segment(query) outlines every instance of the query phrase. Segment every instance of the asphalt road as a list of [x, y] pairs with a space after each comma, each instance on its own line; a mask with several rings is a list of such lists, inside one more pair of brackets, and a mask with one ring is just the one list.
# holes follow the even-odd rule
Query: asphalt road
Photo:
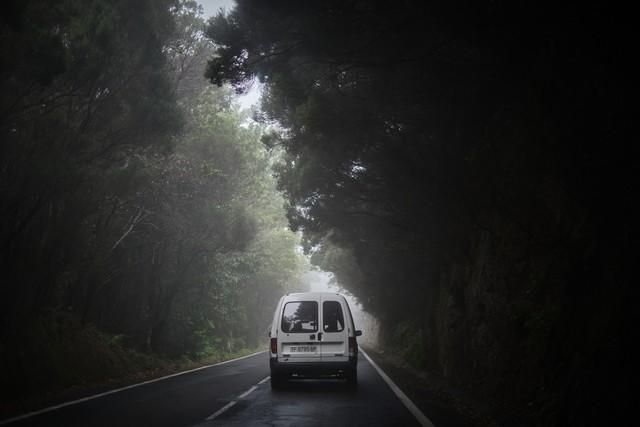
[[361, 354], [358, 365], [359, 385], [358, 390], [350, 390], [342, 380], [304, 380], [292, 381], [282, 390], [272, 391], [269, 382], [268, 354], [264, 352], [245, 358], [149, 383], [39, 414], [7, 424], [13, 426], [240, 426], [398, 426], [419, 426], [418, 422], [369, 362]]

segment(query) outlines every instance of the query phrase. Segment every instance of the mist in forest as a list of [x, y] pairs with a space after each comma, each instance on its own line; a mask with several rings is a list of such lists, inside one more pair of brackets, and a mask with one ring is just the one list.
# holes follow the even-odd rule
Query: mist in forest
[[349, 293], [337, 283], [333, 274], [329, 272], [317, 270], [312, 270], [303, 274], [302, 279], [303, 284], [308, 285], [308, 291], [313, 292], [330, 292], [339, 293], [345, 297], [352, 313], [356, 329], [361, 330], [363, 333], [359, 340], [360, 345], [373, 348], [379, 348], [378, 336], [379, 332], [379, 321], [372, 315], [363, 310], [362, 305], [355, 296]]
[[282, 160], [281, 149], [266, 147], [260, 140], [269, 132], [268, 125], [253, 120], [232, 89], [212, 86], [202, 75], [215, 47], [204, 34], [206, 21], [197, 3], [190, 1], [161, 1], [134, 8], [113, 1], [55, 3], [34, 1], [9, 3], [2, 22], [2, 164], [2, 265], [6, 276], [1, 287], [0, 360], [2, 364], [3, 401], [12, 401], [86, 382], [97, 382], [167, 367], [175, 360], [212, 361], [265, 346], [264, 327], [281, 295], [301, 287], [300, 277], [308, 268], [308, 260], [299, 250], [300, 236], [289, 229], [284, 207], [285, 199], [272, 171]]
[[486, 412], [499, 425], [604, 425], [631, 405], [635, 281], [631, 273], [637, 264], [637, 159], [631, 153], [631, 27], [622, 8], [601, 4], [555, 4], [490, 1], [407, 2], [258, 0], [219, 1], [161, 0], [132, 3], [112, 0], [8, 0], [0, 19], [0, 249], [0, 383], [0, 401], [11, 407], [90, 384], [104, 385], [212, 363], [268, 348], [265, 330], [281, 295], [310, 290], [341, 292], [349, 299], [362, 346], [389, 355], [418, 376], [431, 379]]

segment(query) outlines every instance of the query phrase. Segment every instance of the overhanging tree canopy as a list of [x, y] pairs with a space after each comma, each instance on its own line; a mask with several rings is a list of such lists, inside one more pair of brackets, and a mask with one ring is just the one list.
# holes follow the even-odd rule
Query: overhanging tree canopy
[[[230, 83], [240, 90], [254, 77], [267, 84], [262, 118], [277, 121], [284, 130], [264, 142], [284, 146], [288, 156], [278, 171], [281, 185], [290, 200], [289, 217], [293, 227], [303, 229], [318, 263], [337, 272], [341, 283], [363, 299], [365, 307], [387, 320], [387, 338], [407, 350], [411, 359], [462, 384], [476, 383], [495, 392], [520, 383], [522, 392], [500, 398], [512, 403], [518, 399], [554, 399], [548, 395], [533, 398], [537, 386], [562, 390], [579, 377], [543, 371], [541, 366], [570, 360], [577, 346], [591, 356], [602, 350], [612, 364], [619, 364], [620, 352], [590, 344], [592, 338], [574, 336], [571, 331], [600, 323], [589, 315], [592, 304], [607, 306], [600, 321], [621, 325], [626, 317], [616, 308], [629, 283], [623, 266], [631, 261], [625, 249], [613, 257], [587, 248], [628, 248], [627, 233], [610, 235], [603, 223], [632, 225], [629, 158], [620, 153], [628, 146], [621, 136], [629, 127], [624, 77], [626, 31], [610, 8], [594, 5], [545, 7], [505, 1], [477, 2], [408, 2], [322, 1], [312, 2], [239, 0], [235, 10], [210, 20], [207, 35], [218, 45], [206, 75], [215, 84]], [[587, 358], [572, 362], [578, 371], [588, 363]], [[606, 302], [598, 296], [612, 286]], [[607, 278], [603, 271], [614, 271], [617, 279]], [[592, 385], [606, 378], [591, 378]], [[621, 203], [628, 208], [610, 210]]]

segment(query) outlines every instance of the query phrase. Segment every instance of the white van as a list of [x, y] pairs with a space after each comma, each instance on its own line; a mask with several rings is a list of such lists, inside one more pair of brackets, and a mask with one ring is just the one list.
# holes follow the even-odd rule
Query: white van
[[328, 376], [345, 378], [351, 386], [357, 386], [357, 364], [358, 348], [356, 338], [362, 334], [360, 330], [356, 330], [350, 309], [345, 298], [341, 294], [325, 292], [289, 293], [280, 299], [275, 312], [270, 332], [270, 364], [272, 388], [277, 389], [289, 378], [319, 378]]

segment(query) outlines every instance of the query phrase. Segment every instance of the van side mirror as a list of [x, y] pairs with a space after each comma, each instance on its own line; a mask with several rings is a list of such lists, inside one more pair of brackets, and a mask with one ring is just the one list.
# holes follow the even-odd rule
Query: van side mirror
[[271, 331], [269, 328], [267, 332], [269, 333], [267, 334], [270, 339], [271, 335]]
[[356, 330], [355, 332], [355, 336], [357, 337], [362, 335], [362, 331], [360, 330]]

